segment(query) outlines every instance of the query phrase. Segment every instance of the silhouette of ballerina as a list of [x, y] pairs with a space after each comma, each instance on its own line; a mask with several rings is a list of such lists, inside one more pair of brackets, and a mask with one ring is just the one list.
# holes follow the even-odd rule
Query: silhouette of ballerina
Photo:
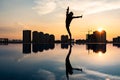
[[69, 29], [71, 21], [73, 20], [71, 19], [78, 18], [82, 18], [82, 14], [81, 16], [72, 16], [74, 15], [73, 12], [69, 12], [69, 5], [66, 12], [66, 28], [70, 38], [70, 41], [72, 39], [70, 29]]
[[77, 68], [73, 68], [71, 64], [69, 59], [72, 49], [72, 45], [70, 45], [70, 48], [67, 56], [66, 57], [66, 74], [67, 80], [69, 80], [69, 74], [72, 75], [73, 74], [73, 70], [78, 70], [82, 72], [82, 69]]

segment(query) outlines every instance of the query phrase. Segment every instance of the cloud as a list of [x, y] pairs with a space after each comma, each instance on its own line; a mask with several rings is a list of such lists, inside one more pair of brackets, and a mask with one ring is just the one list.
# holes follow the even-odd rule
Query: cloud
[[54, 11], [56, 7], [56, 3], [54, 1], [50, 0], [39, 0], [35, 1], [36, 5], [32, 8], [35, 9], [40, 15], [44, 14], [47, 14], [53, 12]]
[[[70, 9], [78, 12], [83, 12], [85, 14], [90, 14], [97, 13], [101, 12], [106, 11], [117, 9], [119, 9], [120, 7], [120, 0], [36, 0], [34, 1], [36, 5], [32, 8], [37, 11], [40, 15], [48, 14], [58, 10], [58, 9], [61, 10], [61, 9], [64, 10], [68, 7], [66, 6], [70, 6]], [[61, 12], [60, 10], [59, 13]]]
[[47, 70], [41, 69], [39, 70], [38, 71], [34, 76], [33, 74], [33, 78], [36, 80], [56, 80], [55, 77], [55, 75], [51, 72]]

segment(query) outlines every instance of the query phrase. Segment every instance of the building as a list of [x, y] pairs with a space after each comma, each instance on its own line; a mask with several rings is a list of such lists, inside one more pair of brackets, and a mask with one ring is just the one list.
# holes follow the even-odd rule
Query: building
[[40, 44], [45, 43], [44, 38], [45, 40], [44, 33], [43, 32], [39, 32], [39, 42]]
[[68, 35], [61, 35], [61, 43], [68, 43], [69, 39], [68, 40]]
[[[50, 43], [54, 43], [55, 41], [55, 36], [52, 34], [47, 34], [49, 33], [44, 34], [43, 32], [33, 31], [32, 34], [32, 42], [33, 44], [37, 44]], [[23, 30], [23, 43], [31, 43], [31, 31], [29, 30]]]
[[0, 38], [0, 45], [8, 45], [8, 38]]
[[31, 30], [23, 30], [23, 43], [31, 43]]
[[95, 41], [98, 42], [106, 42], [106, 33], [103, 29], [101, 32], [97, 31], [93, 32], [94, 38], [95, 36]]
[[103, 29], [101, 32], [97, 31], [94, 31], [93, 34], [87, 34], [86, 37], [86, 41], [92, 43], [97, 43], [95, 42], [100, 43], [106, 43], [106, 33]]
[[49, 37], [49, 43], [54, 43], [55, 41], [55, 37], [52, 33]]
[[113, 38], [113, 43], [120, 43], [120, 36], [119, 36], [115, 38]]
[[86, 42], [95, 42], [95, 36], [92, 34], [87, 34], [86, 37]]
[[8, 43], [8, 38], [0, 38], [0, 43]]
[[44, 39], [45, 43], [49, 43], [50, 36], [47, 32], [45, 35], [44, 33]]
[[39, 42], [39, 33], [37, 31], [33, 31], [32, 36], [32, 43], [38, 44]]

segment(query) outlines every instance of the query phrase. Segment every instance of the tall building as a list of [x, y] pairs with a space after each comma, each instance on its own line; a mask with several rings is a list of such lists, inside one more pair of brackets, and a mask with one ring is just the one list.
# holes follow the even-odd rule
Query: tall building
[[44, 39], [45, 43], [49, 43], [49, 41], [50, 37], [48, 33], [44, 34]]
[[68, 35], [61, 35], [61, 42], [64, 43], [68, 43]]
[[23, 30], [23, 43], [31, 43], [31, 30]]
[[101, 32], [97, 31], [93, 32], [94, 37], [95, 35], [96, 42], [106, 42], [106, 33], [103, 29]]
[[39, 32], [39, 42], [40, 44], [43, 43], [41, 44], [45, 43], [44, 38], [45, 40], [44, 33], [43, 32]]
[[106, 41], [106, 33], [103, 29], [100, 33], [99, 31], [94, 31], [93, 34], [87, 34], [86, 39], [87, 42], [92, 42], [92, 43], [96, 42], [105, 43]]
[[[55, 41], [55, 36], [52, 34], [47, 34], [49, 33], [44, 34], [43, 32], [33, 31], [32, 34], [32, 43], [37, 44], [50, 43], [54, 43]], [[31, 30], [23, 30], [23, 43], [31, 43]]]
[[86, 37], [86, 41], [89, 42], [95, 42], [95, 40], [96, 40], [94, 35], [92, 34], [87, 34]]
[[52, 33], [49, 37], [49, 41], [50, 43], [54, 43], [55, 39], [55, 37]]
[[38, 44], [39, 42], [39, 33], [37, 31], [33, 31], [32, 36], [32, 41], [33, 43]]

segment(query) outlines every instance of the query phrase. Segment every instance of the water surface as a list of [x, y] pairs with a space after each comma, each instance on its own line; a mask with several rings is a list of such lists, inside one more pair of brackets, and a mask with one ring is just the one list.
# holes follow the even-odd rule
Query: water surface
[[[66, 79], [73, 80], [120, 80], [120, 55], [120, 48], [111, 44], [95, 45], [97, 44], [91, 45], [78, 45], [74, 44], [71, 48], [71, 53], [70, 50], [70, 46], [65, 44], [66, 45], [62, 44], [40, 45], [34, 45], [30, 44], [26, 45], [20, 44], [10, 44], [8, 45], [0, 45], [0, 80], [68, 80]], [[71, 75], [68, 71], [68, 75], [66, 75], [67, 68], [66, 63], [68, 63], [68, 61], [66, 61], [66, 58], [69, 53], [70, 51], [69, 62], [70, 60], [69, 64], [70, 64], [72, 68], [76, 68], [81, 69], [81, 67], [83, 71], [82, 72], [78, 70], [72, 70], [73, 72]], [[69, 78], [65, 77], [68, 76]]]

